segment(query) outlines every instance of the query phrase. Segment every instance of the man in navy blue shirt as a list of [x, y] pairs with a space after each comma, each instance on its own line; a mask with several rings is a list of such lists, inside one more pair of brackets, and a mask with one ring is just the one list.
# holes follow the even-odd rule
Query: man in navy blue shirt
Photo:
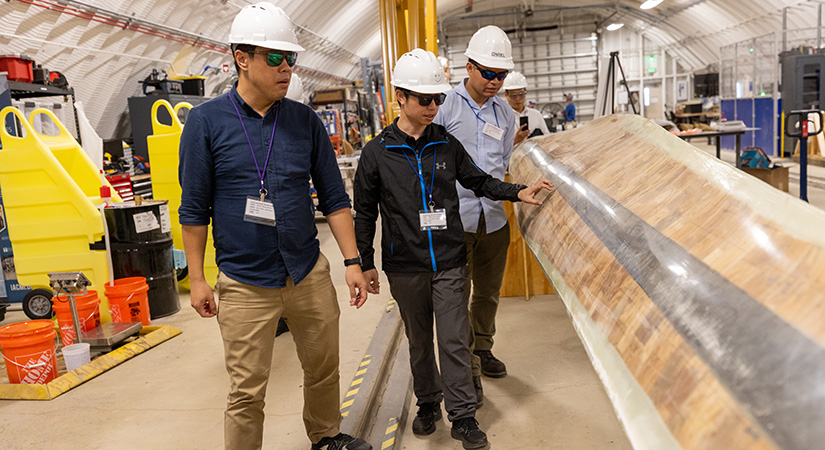
[[[239, 75], [238, 84], [229, 92], [191, 110], [181, 138], [180, 158], [181, 206], [179, 211], [191, 285], [191, 306], [203, 317], [217, 316], [224, 344], [226, 368], [231, 378], [224, 427], [225, 449], [261, 449], [263, 436], [264, 403], [278, 318], [284, 316], [289, 324], [304, 373], [304, 422], [313, 449], [371, 450], [365, 441], [340, 433], [339, 388], [339, 308], [327, 258], [320, 251], [310, 190], [310, 179], [318, 193], [320, 211], [324, 213], [345, 260], [351, 306], [361, 307], [367, 298], [366, 283], [361, 272], [350, 207], [329, 138], [321, 121], [309, 107], [285, 98], [298, 51], [302, 51], [286, 13], [268, 2], [243, 7], [233, 22], [229, 37]], [[215, 289], [219, 302], [219, 309], [203, 273], [204, 249], [211, 219], [219, 274]]]
[[576, 108], [573, 102], [573, 94], [568, 92], [565, 96], [567, 104], [564, 110], [565, 122], [565, 129], [569, 129], [575, 127]]

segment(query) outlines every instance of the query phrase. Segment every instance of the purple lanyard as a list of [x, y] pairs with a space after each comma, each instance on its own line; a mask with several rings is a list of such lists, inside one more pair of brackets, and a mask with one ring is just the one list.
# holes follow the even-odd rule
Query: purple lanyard
[[264, 187], [264, 180], [266, 173], [266, 168], [270, 157], [277, 121], [279, 108], [276, 108], [272, 134], [266, 158], [262, 172], [258, 164], [255, 153], [240, 113], [239, 110], [232, 97], [231, 92], [226, 94], [228, 95], [232, 104], [235, 109], [240, 121], [256, 166], [257, 172], [260, 178], [261, 187], [259, 192], [261, 196], [261, 201], [263, 201], [268, 192]]

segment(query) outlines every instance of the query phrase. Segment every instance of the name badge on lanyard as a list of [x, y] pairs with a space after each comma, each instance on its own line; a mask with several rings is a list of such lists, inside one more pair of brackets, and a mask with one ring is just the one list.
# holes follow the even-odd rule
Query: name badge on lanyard
[[483, 129], [483, 133], [488, 136], [498, 141], [502, 139], [504, 132], [505, 131], [501, 128], [488, 122], [487, 121]]
[[446, 210], [442, 208], [443, 209], [433, 209], [429, 212], [423, 210], [419, 212], [420, 224], [420, 228], [422, 231], [431, 230], [442, 230], [447, 229], [447, 219]]
[[264, 200], [251, 196], [247, 197], [247, 198], [244, 216], [244, 221], [274, 227], [276, 225], [274, 205], [270, 201]]

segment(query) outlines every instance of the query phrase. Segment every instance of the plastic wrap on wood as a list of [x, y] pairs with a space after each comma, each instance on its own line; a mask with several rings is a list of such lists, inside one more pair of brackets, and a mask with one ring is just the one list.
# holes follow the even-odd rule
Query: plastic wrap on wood
[[519, 204], [517, 214], [522, 233], [565, 304], [635, 449], [811, 449], [825, 446], [825, 275], [825, 213], [778, 190], [690, 146], [650, 121], [633, 115], [603, 117], [575, 130], [529, 140], [515, 150], [510, 166], [514, 182], [530, 184], [547, 177], [558, 189], [539, 207]]

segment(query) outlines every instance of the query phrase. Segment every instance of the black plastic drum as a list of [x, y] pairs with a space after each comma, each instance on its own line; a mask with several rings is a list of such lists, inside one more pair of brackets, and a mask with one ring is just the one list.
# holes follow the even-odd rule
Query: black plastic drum
[[139, 207], [132, 202], [116, 203], [111, 207], [105, 209], [107, 223], [110, 235], [110, 243], [115, 278], [123, 278], [141, 276], [146, 278], [149, 288], [148, 297], [151, 320], [177, 313], [180, 309], [174, 261], [173, 246], [167, 201], [144, 201]]

